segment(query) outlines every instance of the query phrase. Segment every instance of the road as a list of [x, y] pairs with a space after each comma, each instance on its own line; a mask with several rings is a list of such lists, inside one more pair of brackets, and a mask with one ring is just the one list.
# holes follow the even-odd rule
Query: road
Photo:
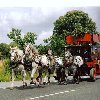
[[[0, 100], [100, 100], [100, 78], [99, 78], [95, 81], [97, 82], [90, 82], [84, 81], [79, 83], [81, 84], [73, 84], [69, 83], [68, 85], [57, 85], [57, 83], [55, 82], [53, 82], [49, 85], [42, 86], [37, 88], [36, 86], [28, 85], [27, 87], [23, 89], [22, 86], [18, 85], [18, 87], [15, 87], [13, 90], [7, 89], [3, 87], [3, 88], [1, 87], [0, 90]], [[2, 83], [0, 83], [0, 87], [1, 86], [5, 85]], [[9, 85], [8, 83], [7, 85]]]

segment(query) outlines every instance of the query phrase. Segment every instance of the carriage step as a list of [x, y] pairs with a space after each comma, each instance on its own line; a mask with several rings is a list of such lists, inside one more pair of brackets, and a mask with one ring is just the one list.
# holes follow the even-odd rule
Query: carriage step
[[90, 78], [90, 76], [79, 76], [83, 79]]

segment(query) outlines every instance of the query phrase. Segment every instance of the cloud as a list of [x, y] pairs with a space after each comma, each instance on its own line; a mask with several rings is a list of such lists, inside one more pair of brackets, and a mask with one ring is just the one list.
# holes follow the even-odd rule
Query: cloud
[[95, 6], [100, 6], [100, 1], [98, 0], [2, 0], [2, 2], [0, 2], [0, 6], [3, 7], [80, 7]]
[[75, 10], [80, 10], [84, 11], [89, 14], [89, 15], [93, 20], [94, 21], [95, 21], [97, 25], [97, 29], [100, 33], [100, 25], [99, 21], [100, 15], [100, 7], [61, 7], [63, 6], [59, 7], [49, 7], [43, 6], [45, 7], [9, 7], [11, 8], [7, 7], [4, 7], [0, 8], [0, 32], [1, 36], [5, 37], [1, 39], [0, 38], [0, 42], [10, 43], [12, 41], [7, 37], [7, 33], [9, 33], [10, 32], [12, 28], [17, 28], [22, 30], [22, 35], [26, 34], [28, 32], [33, 32], [37, 34], [38, 36], [38, 38], [36, 42], [38, 44], [43, 43], [43, 39], [44, 39], [52, 35], [53, 30], [54, 26], [54, 24], [53, 24], [59, 17], [64, 15], [67, 11], [77, 9]]
[[52, 37], [52, 30], [50, 31], [44, 32], [44, 31], [40, 34], [38, 35], [36, 43], [36, 44], [40, 45], [38, 44], [44, 44], [43, 40], [50, 37], [51, 35]]

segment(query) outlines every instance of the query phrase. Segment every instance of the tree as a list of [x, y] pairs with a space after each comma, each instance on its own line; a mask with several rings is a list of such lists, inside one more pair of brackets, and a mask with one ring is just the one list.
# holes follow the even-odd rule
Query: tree
[[83, 12], [83, 11], [74, 10], [72, 11], [67, 12], [64, 16], [60, 16], [58, 20], [56, 20], [55, 24], [54, 22], [54, 27], [53, 34], [63, 35], [64, 34], [71, 34], [75, 35], [86, 32], [92, 33], [96, 32], [96, 23], [91, 20], [93, 19], [89, 18], [88, 14]]
[[10, 51], [9, 45], [5, 43], [1, 43], [0, 46], [0, 58], [1, 56], [0, 60], [2, 58], [6, 58], [10, 56], [9, 49]]
[[15, 42], [11, 42], [9, 45], [9, 47], [16, 47], [17, 46], [18, 48], [18, 44]]
[[13, 40], [13, 42], [17, 43], [19, 46], [20, 48], [20, 46], [23, 47], [24, 43], [23, 38], [21, 36], [21, 30], [16, 29], [12, 28], [12, 31], [8, 34], [7, 35], [9, 38]]
[[37, 35], [33, 33], [29, 32], [24, 36], [24, 39], [23, 39], [25, 43], [28, 43], [35, 44], [35, 40], [37, 39]]
[[48, 49], [48, 45], [43, 45], [41, 44], [36, 47], [38, 50], [40, 55], [41, 54], [47, 54]]
[[66, 45], [65, 42], [65, 36], [69, 34], [72, 34], [74, 38], [77, 37], [78, 34], [87, 32], [91, 33], [95, 33], [96, 31], [96, 23], [91, 20], [93, 19], [89, 18], [88, 14], [83, 12], [83, 11], [74, 10], [72, 11], [67, 12], [64, 16], [60, 16], [59, 19], [58, 19], [54, 22], [54, 26], [52, 38], [51, 36], [49, 41], [49, 39], [48, 40], [50, 43], [51, 46], [55, 51], [57, 55], [61, 55], [62, 53], [63, 48], [62, 50], [62, 48]]
[[23, 49], [23, 48], [26, 42], [27, 43], [35, 44], [35, 42], [36, 38], [37, 40], [37, 35], [34, 33], [29, 32], [25, 35], [23, 36], [25, 37], [22, 37], [21, 30], [12, 28], [12, 31], [8, 34], [7, 35], [9, 38], [13, 40], [13, 43], [14, 41], [17, 45], [18, 43], [19, 48]]

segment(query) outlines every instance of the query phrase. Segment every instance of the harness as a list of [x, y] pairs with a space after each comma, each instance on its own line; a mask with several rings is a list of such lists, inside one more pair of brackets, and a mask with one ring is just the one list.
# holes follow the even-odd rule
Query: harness
[[31, 59], [27, 59], [25, 55], [25, 57], [23, 59], [25, 70], [29, 70], [28, 71], [32, 70], [32, 60]]
[[22, 63], [21, 61], [12, 61], [11, 60], [10, 65], [12, 69], [16, 68], [19, 64], [23, 64]]

